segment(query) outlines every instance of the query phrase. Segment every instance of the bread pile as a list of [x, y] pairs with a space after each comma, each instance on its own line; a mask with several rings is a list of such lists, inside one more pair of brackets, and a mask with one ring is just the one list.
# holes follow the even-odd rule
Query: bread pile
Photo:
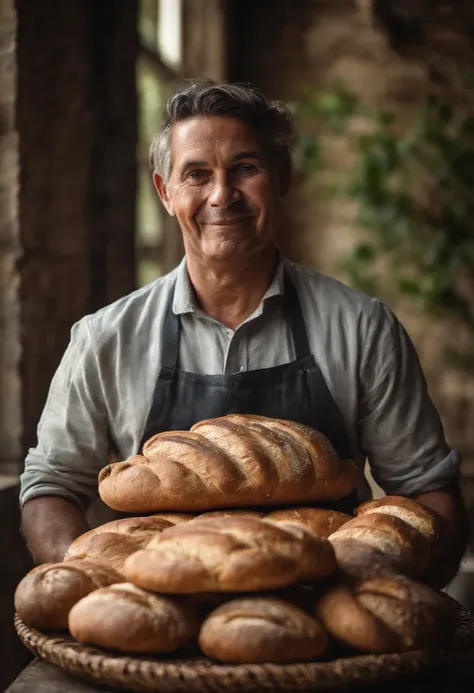
[[357, 480], [355, 465], [349, 460], [341, 461], [325, 436], [302, 425], [260, 417], [234, 415], [196, 424], [189, 432], [160, 433], [145, 444], [142, 455], [107, 466], [99, 476], [100, 496], [114, 508], [130, 512], [156, 512], [149, 516], [114, 521], [80, 536], [69, 548], [63, 562], [36, 567], [19, 584], [15, 597], [16, 610], [26, 624], [44, 630], [69, 630], [80, 642], [129, 653], [167, 653], [191, 647], [218, 661], [234, 663], [297, 662], [323, 657], [330, 643], [341, 643], [357, 652], [393, 652], [439, 644], [452, 628], [451, 615], [442, 596], [422, 583], [423, 574], [437, 550], [439, 530], [436, 515], [407, 498], [389, 497], [359, 505], [355, 517], [307, 504], [335, 500], [353, 491]]

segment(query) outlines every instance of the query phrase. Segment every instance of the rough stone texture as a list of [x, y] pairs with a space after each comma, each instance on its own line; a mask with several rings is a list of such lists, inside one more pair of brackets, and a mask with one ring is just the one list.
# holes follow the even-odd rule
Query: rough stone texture
[[20, 235], [23, 254], [20, 266], [23, 350], [21, 368], [24, 421], [23, 450], [35, 444], [37, 423], [43, 407], [51, 379], [67, 344], [71, 325], [82, 316], [129, 292], [134, 287], [134, 272], [136, 105], [135, 87], [136, 29], [136, 3], [122, 0], [112, 3], [97, 3], [92, 0], [45, 0], [39, 3], [18, 0], [18, 125], [20, 136]]
[[[229, 75], [232, 80], [252, 80], [272, 98], [297, 99], [304, 84], [325, 85], [338, 77], [369, 102], [389, 104], [397, 108], [402, 116], [432, 88], [448, 93], [453, 103], [467, 98], [461, 79], [474, 60], [474, 10], [472, 4], [454, 0], [448, 2], [419, 0], [303, 0], [295, 4], [281, 0], [240, 0], [234, 3], [230, 22], [231, 44]], [[398, 304], [395, 309], [417, 345], [433, 397], [440, 411], [451, 443], [463, 452], [465, 474], [472, 474], [474, 470], [474, 380], [452, 371], [443, 363], [442, 348], [451, 329], [449, 324], [422, 319], [404, 306]], [[335, 275], [335, 259], [354, 242], [353, 207], [349, 204], [323, 201], [306, 187], [298, 184], [283, 211], [279, 235], [280, 245], [294, 259]], [[474, 488], [470, 482], [468, 495], [474, 497]], [[292, 234], [287, 232], [291, 222]]]
[[19, 303], [18, 293], [19, 287], [16, 263], [19, 255], [19, 247], [17, 213], [18, 191], [18, 138], [15, 129], [15, 36], [16, 18], [13, 0], [0, 0], [0, 394], [0, 473], [5, 463], [19, 458], [20, 452], [21, 420], [21, 393], [18, 369], [20, 354]]

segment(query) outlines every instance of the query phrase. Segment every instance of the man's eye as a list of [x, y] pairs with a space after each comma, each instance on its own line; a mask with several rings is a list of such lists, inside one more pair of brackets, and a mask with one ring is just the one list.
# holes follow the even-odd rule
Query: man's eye
[[207, 172], [203, 170], [196, 170], [190, 172], [187, 177], [192, 179], [193, 180], [198, 180], [206, 176]]
[[236, 167], [236, 171], [245, 173], [247, 172], [251, 172], [255, 171], [255, 166], [251, 164], [240, 164], [240, 165]]

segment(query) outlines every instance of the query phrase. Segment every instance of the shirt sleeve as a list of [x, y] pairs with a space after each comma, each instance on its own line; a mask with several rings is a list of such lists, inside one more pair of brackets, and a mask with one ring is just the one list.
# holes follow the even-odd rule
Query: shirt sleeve
[[379, 486], [388, 494], [409, 496], [442, 488], [459, 478], [460, 456], [456, 450], [451, 450], [445, 438], [442, 423], [428, 392], [426, 381], [414, 346], [402, 325], [388, 307], [374, 298], [374, 306], [361, 364], [360, 383], [361, 388], [358, 427], [359, 444], [369, 463], [372, 475]]
[[31, 498], [47, 495], [60, 496], [73, 502], [83, 510], [98, 493], [98, 472], [106, 464], [109, 447], [107, 407], [105, 403], [99, 369], [88, 323], [85, 318], [72, 327], [70, 342], [52, 381], [45, 406], [38, 427], [38, 441], [36, 447], [30, 449], [26, 458], [24, 472], [21, 477], [20, 503], [22, 507]]

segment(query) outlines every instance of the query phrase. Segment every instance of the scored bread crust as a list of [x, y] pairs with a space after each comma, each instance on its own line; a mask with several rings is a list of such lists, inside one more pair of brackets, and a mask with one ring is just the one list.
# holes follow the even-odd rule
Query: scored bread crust
[[340, 570], [349, 577], [360, 580], [373, 575], [389, 572], [398, 572], [411, 576], [420, 575], [429, 562], [429, 544], [425, 537], [414, 527], [398, 517], [380, 513], [369, 513], [352, 519], [331, 535], [329, 539], [334, 548]]
[[449, 608], [447, 600], [439, 593], [425, 585], [401, 576], [382, 576], [351, 585], [341, 583], [330, 588], [316, 603], [315, 611], [333, 637], [362, 652], [377, 653], [396, 652], [439, 645], [451, 632], [454, 624], [452, 612]]
[[247, 596], [230, 600], [211, 612], [202, 624], [199, 636], [199, 647], [210, 658], [229, 663], [286, 663], [311, 660], [321, 656], [327, 645], [327, 634], [320, 621], [294, 604], [271, 595], [263, 596]]
[[182, 599], [151, 594], [129, 583], [119, 583], [93, 592], [76, 604], [71, 610], [69, 616], [69, 631], [80, 642], [127, 652], [142, 653], [164, 653], [173, 652], [197, 636], [199, 625], [197, 612], [193, 604]]
[[257, 591], [284, 587], [297, 583], [310, 583], [328, 576], [335, 570], [336, 566], [334, 551], [329, 541], [299, 526], [251, 518], [238, 518], [224, 517], [186, 523], [166, 530], [155, 536], [145, 548], [129, 556], [125, 562], [124, 572], [129, 581], [149, 590], [166, 593], [230, 592]]
[[68, 561], [72, 559], [87, 558], [112, 566], [117, 570], [123, 571], [125, 559], [132, 553], [145, 546], [158, 533], [177, 524], [189, 521], [194, 515], [175, 513], [169, 513], [146, 517], [128, 518], [112, 521], [91, 530], [85, 533], [72, 542], [65, 555], [64, 560]]
[[198, 511], [235, 507], [298, 504], [337, 500], [352, 492], [358, 483], [358, 472], [353, 460], [340, 460], [328, 439], [317, 431], [298, 423], [258, 416], [234, 414], [197, 423], [190, 430], [159, 433], [144, 443], [142, 455], [136, 455], [124, 461], [107, 465], [99, 474], [99, 492], [104, 502], [114, 509], [129, 512], [145, 512], [169, 510]]
[[123, 575], [112, 568], [90, 560], [75, 559], [65, 563], [42, 564], [33, 569], [21, 580], [16, 589], [14, 599], [15, 609], [21, 619], [29, 626], [43, 630], [67, 630], [68, 624], [68, 615], [71, 608], [81, 599], [98, 588], [123, 581]]

